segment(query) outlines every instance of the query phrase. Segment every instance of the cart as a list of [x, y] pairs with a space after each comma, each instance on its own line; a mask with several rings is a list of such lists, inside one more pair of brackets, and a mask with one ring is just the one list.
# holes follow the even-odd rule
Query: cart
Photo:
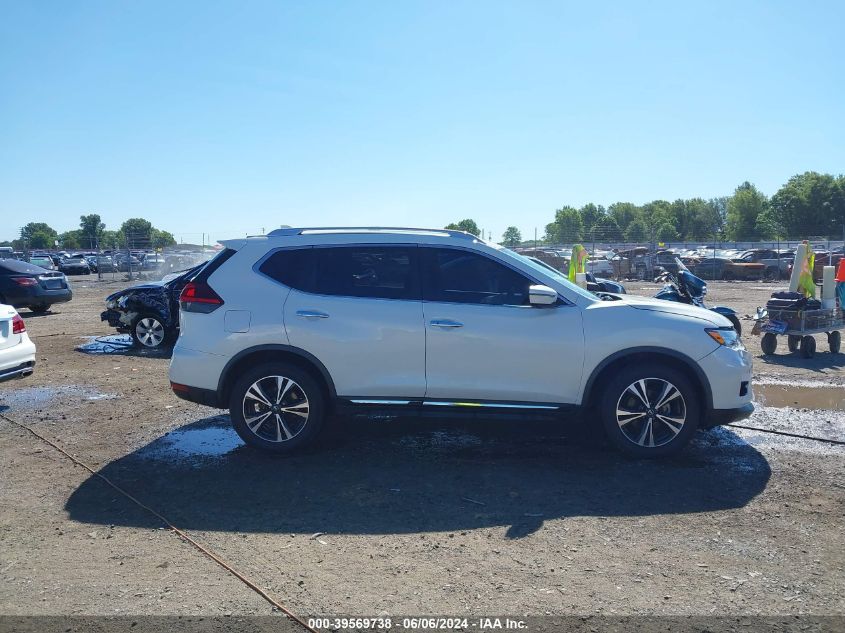
[[778, 335], [787, 336], [787, 344], [790, 352], [799, 351], [802, 357], [811, 358], [815, 355], [816, 345], [813, 335], [823, 333], [827, 334], [829, 348], [831, 353], [839, 353], [841, 342], [840, 330], [845, 329], [845, 321], [842, 309], [837, 307], [811, 310], [772, 310], [758, 313], [758, 318], [752, 333], [757, 334], [762, 333], [761, 347], [764, 355], [772, 355], [776, 352]]

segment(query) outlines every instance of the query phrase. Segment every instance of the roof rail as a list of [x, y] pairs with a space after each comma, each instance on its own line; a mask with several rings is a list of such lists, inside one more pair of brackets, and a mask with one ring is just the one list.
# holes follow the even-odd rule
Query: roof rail
[[449, 229], [418, 228], [406, 227], [299, 227], [297, 228], [287, 227], [270, 231], [267, 235], [273, 237], [300, 235], [313, 232], [328, 233], [398, 232], [407, 233], [417, 232], [430, 234], [435, 233], [446, 234], [454, 238], [469, 240], [481, 239], [467, 232]]

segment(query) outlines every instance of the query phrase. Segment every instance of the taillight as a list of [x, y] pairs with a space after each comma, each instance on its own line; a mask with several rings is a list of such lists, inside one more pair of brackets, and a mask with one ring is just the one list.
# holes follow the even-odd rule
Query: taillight
[[13, 334], [21, 334], [26, 332], [26, 328], [25, 323], [18, 313], [13, 316], [12, 323], [13, 327], [12, 330]]
[[214, 311], [224, 303], [221, 297], [205, 282], [198, 281], [196, 282], [190, 282], [185, 285], [180, 295], [180, 305], [181, 309], [187, 312], [209, 313]]
[[11, 277], [12, 281], [21, 286], [33, 286], [38, 285], [38, 280], [32, 277]]

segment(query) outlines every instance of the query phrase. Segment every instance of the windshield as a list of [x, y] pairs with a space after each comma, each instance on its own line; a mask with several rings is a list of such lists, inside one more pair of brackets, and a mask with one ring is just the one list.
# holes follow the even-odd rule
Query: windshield
[[594, 302], [597, 298], [593, 293], [570, 282], [568, 278], [558, 271], [534, 261], [507, 248], [499, 248], [499, 252], [505, 256], [527, 265], [535, 271], [547, 277], [551, 277], [557, 282], [565, 285], [568, 289], [589, 299]]
[[688, 268], [685, 265], [681, 260], [680, 258], [676, 256], [675, 258], [675, 262], [678, 268], [678, 272], [685, 271], [689, 272]]

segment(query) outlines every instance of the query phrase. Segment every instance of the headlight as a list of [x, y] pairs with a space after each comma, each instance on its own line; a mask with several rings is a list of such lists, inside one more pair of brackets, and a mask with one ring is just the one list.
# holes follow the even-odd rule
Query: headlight
[[729, 327], [730, 328], [714, 328], [705, 330], [710, 337], [719, 344], [735, 350], [740, 350], [745, 349], [741, 341], [739, 336], [733, 328]]

